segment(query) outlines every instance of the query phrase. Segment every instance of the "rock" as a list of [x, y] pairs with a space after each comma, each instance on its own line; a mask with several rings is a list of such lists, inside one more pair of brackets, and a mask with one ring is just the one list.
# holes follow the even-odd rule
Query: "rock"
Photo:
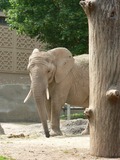
[[86, 128], [87, 122], [87, 120], [85, 119], [76, 119], [74, 120], [68, 120], [61, 122], [61, 129], [63, 133], [63, 134], [74, 135], [80, 135], [82, 131]]

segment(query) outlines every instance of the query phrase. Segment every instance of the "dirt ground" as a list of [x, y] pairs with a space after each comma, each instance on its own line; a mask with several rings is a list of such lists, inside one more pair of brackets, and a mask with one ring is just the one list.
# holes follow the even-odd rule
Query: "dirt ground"
[[15, 160], [117, 160], [119, 159], [100, 158], [92, 156], [89, 153], [90, 141], [89, 135], [85, 136], [80, 135], [81, 131], [85, 128], [86, 122], [86, 120], [78, 119], [79, 120], [61, 121], [61, 127], [63, 134], [64, 135], [60, 136], [47, 138], [46, 139], [43, 133], [43, 129], [41, 124], [39, 123], [35, 124], [27, 123], [3, 123], [1, 124], [4, 129], [5, 133], [5, 135], [1, 135], [0, 138], [0, 155], [3, 155], [14, 159]]

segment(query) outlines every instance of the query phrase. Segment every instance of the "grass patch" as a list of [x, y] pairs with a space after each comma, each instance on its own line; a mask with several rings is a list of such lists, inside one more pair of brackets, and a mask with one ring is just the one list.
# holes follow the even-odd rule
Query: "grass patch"
[[[86, 118], [83, 112], [79, 112], [81, 113], [75, 113], [70, 115], [71, 120], [72, 119], [76, 119], [81, 118], [86, 119]], [[67, 119], [67, 115], [62, 115], [61, 114], [60, 119], [65, 120]]]
[[68, 154], [70, 152], [67, 150], [62, 151], [66, 154]]
[[11, 158], [10, 157], [8, 158], [9, 157], [0, 156], [0, 160], [16, 160]]

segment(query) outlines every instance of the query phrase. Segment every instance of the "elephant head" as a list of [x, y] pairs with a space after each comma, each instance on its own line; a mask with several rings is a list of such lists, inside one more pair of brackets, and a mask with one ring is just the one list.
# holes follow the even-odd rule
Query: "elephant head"
[[24, 101], [25, 102], [28, 100], [31, 95], [32, 94], [35, 100], [40, 118], [43, 125], [44, 130], [46, 137], [50, 137], [47, 122], [46, 105], [46, 101], [49, 100], [49, 93], [48, 88], [50, 84], [50, 83], [54, 82], [55, 83], [61, 83], [68, 74], [73, 67], [74, 63], [74, 60], [71, 53], [68, 49], [60, 47], [48, 51], [46, 52], [41, 51], [41, 53], [38, 49], [34, 49], [30, 57], [29, 58], [28, 68], [30, 76], [31, 82], [30, 93], [29, 91], [28, 95]]

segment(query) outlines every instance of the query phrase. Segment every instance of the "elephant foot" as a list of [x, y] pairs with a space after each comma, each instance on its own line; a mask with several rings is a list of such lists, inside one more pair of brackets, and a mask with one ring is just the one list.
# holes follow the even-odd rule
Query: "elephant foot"
[[88, 120], [86, 127], [84, 128], [86, 129], [82, 131], [81, 134], [82, 135], [88, 135], [90, 133], [89, 122]]
[[81, 132], [81, 135], [88, 135], [89, 133], [89, 128], [87, 128]]
[[53, 136], [58, 136], [63, 135], [61, 131], [59, 130], [60, 131], [56, 130], [51, 130], [50, 132], [50, 136], [55, 137]]

